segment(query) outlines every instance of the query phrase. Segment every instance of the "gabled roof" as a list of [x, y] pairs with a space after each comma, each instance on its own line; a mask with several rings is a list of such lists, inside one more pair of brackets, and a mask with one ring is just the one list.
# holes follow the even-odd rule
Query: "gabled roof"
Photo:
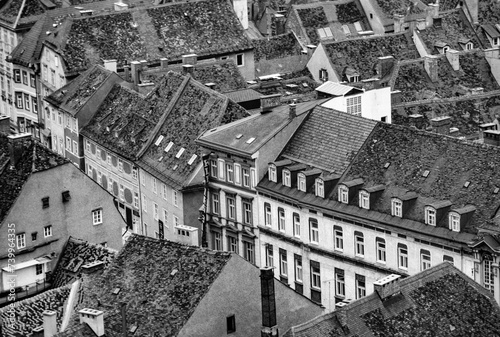
[[474, 335], [483, 336], [492, 336], [500, 334], [500, 328], [497, 323], [500, 318], [500, 309], [492, 296], [489, 292], [449, 263], [445, 262], [420, 273], [404, 279], [397, 280], [400, 290], [388, 298], [382, 299], [377, 292], [355, 301], [340, 309], [293, 328], [284, 334], [285, 337], [305, 337], [332, 336], [336, 337], [353, 336], [417, 336], [432, 335], [437, 337]]
[[194, 53], [201, 57], [249, 50], [253, 48], [233, 10], [228, 0], [197, 0], [190, 2], [178, 2], [147, 8], [136, 8], [126, 11], [76, 18], [69, 18], [54, 31], [54, 37], [50, 42], [64, 57], [69, 73], [81, 72], [102, 59], [116, 59], [119, 67], [134, 60], [144, 60], [151, 61], [166, 57], [170, 60], [179, 60], [182, 55]]
[[233, 91], [225, 92], [224, 95], [228, 97], [230, 99], [237, 103], [246, 102], [255, 100], [259, 100], [262, 95], [258, 92], [252, 89], [248, 88], [248, 89], [235, 90]]
[[[363, 178], [365, 187], [382, 184], [387, 187], [378, 200], [370, 205], [370, 210], [390, 214], [390, 198], [396, 193], [403, 190], [415, 192], [419, 196], [403, 216], [407, 219], [424, 222], [424, 206], [440, 201], [449, 200], [453, 209], [471, 205], [476, 207], [471, 220], [461, 226], [460, 232], [476, 234], [477, 228], [495, 215], [500, 203], [500, 195], [493, 193], [495, 186], [500, 186], [500, 169], [494, 163], [500, 159], [500, 149], [496, 147], [461, 141], [454, 138], [390, 124], [379, 123], [351, 164], [345, 175], [345, 179]], [[448, 229], [448, 219], [444, 215], [440, 222], [438, 218], [437, 228]], [[427, 177], [422, 173], [426, 170], [430, 171]]]
[[331, 172], [342, 173], [347, 167], [353, 156], [355, 155], [377, 124], [376, 121], [319, 106], [317, 106], [295, 133], [283, 151], [282, 156], [296, 161], [309, 164], [315, 167], [323, 169]]
[[[83, 290], [84, 296], [79, 308], [90, 307], [97, 310], [109, 311], [119, 307], [122, 302], [127, 303], [127, 312], [133, 313], [133, 322], [137, 327], [136, 336], [159, 335], [176, 336], [191, 316], [201, 300], [209, 290], [212, 284], [232, 257], [231, 253], [211, 251], [196, 247], [132, 234], [116, 258], [102, 274], [83, 283]], [[110, 314], [105, 319], [106, 332], [113, 336], [121, 334], [120, 329], [113, 329], [121, 325], [121, 316]], [[77, 327], [69, 327], [70, 336], [81, 335], [74, 331], [84, 326], [77, 323]], [[118, 295], [113, 294], [113, 289], [119, 289]]]
[[20, 194], [24, 185], [32, 173], [49, 169], [61, 165], [69, 163], [66, 159], [54, 153], [43, 146], [30, 137], [16, 140], [16, 144], [20, 144], [20, 148], [23, 154], [15, 166], [15, 168], [11, 168], [10, 156], [8, 147], [9, 139], [0, 133], [0, 222], [2, 222]]
[[347, 94], [352, 92], [356, 93], [360, 93], [363, 92], [362, 90], [354, 87], [338, 83], [337, 82], [327, 81], [315, 89], [316, 91], [334, 96], [343, 96]]
[[480, 27], [484, 29], [484, 30], [491, 38], [495, 38], [500, 37], [500, 32], [495, 25], [491, 24], [485, 24]]
[[266, 60], [272, 60], [297, 55], [301, 55], [303, 50], [302, 46], [293, 32], [289, 32], [281, 35], [278, 35], [252, 40], [254, 47], [254, 58], [255, 62]]

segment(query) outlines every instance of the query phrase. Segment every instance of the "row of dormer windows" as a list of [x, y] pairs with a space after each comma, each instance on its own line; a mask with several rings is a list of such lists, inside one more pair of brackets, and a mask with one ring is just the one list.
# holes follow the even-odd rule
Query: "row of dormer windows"
[[[325, 197], [324, 180], [319, 177], [315, 179], [314, 185], [315, 195], [319, 197]], [[297, 174], [297, 189], [303, 192], [307, 192], [307, 184], [306, 175], [301, 172]], [[292, 175], [289, 169], [284, 168], [282, 171], [282, 184], [288, 187], [292, 187]], [[276, 166], [274, 164], [270, 164], [268, 168], [268, 174], [269, 180], [276, 183], [278, 180], [278, 175]]]

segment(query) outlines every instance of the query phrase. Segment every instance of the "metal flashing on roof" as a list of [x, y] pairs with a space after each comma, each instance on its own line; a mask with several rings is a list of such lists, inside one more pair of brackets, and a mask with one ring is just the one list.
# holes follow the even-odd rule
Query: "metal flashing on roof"
[[466, 181], [463, 186], [464, 188], [468, 188], [470, 184], [470, 181]]

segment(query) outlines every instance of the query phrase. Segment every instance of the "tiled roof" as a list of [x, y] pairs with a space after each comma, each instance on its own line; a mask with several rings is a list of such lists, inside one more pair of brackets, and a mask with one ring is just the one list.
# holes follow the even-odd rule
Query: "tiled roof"
[[67, 160], [52, 152], [31, 138], [15, 141], [22, 144], [23, 155], [19, 160], [14, 169], [11, 169], [10, 157], [8, 147], [9, 139], [5, 136], [0, 134], [0, 223], [4, 219], [7, 214], [19, 195], [25, 183], [32, 173], [44, 170], [67, 163]]
[[460, 0], [440, 0], [439, 3], [439, 9], [442, 13], [442, 11], [446, 11], [454, 9], [460, 4]]
[[430, 26], [425, 29], [420, 31], [420, 35], [428, 50], [432, 54], [439, 54], [439, 51], [434, 47], [436, 42], [439, 41], [446, 43], [451, 49], [459, 50], [463, 49], [459, 43], [460, 38], [470, 40], [473, 44], [474, 48], [481, 48], [482, 46], [480, 41], [476, 36], [476, 34], [472, 26], [465, 15], [462, 9], [458, 9], [450, 12], [440, 14], [441, 22], [440, 26], [435, 25]]
[[[50, 310], [57, 312], [57, 326], [61, 326], [63, 314], [65, 309], [65, 304], [70, 293], [70, 285], [53, 289], [49, 290], [30, 298], [20, 301], [16, 301], [14, 307], [14, 314], [11, 313], [11, 307], [7, 306], [0, 309], [0, 331], [2, 331], [4, 337], [8, 337], [31, 336], [34, 328], [43, 326], [43, 311]], [[15, 318], [13, 322], [11, 318], [13, 314]]]
[[421, 336], [431, 335], [437, 337], [454, 336], [494, 336], [500, 334], [500, 328], [497, 323], [500, 318], [500, 310], [491, 294], [449, 263], [445, 262], [406, 279], [399, 279], [400, 292], [396, 292], [392, 297], [382, 300], [376, 292], [352, 303], [343, 308], [296, 327], [286, 333], [287, 337], [350, 336]]
[[86, 104], [89, 99], [98, 91], [102, 84], [112, 77], [115, 84], [121, 79], [113, 73], [99, 65], [94, 65], [75, 79], [66, 85], [44, 99], [57, 107], [66, 111], [74, 116], [78, 113], [79, 109]]
[[[203, 84], [212, 83], [216, 85], [212, 89], [223, 93], [234, 90], [243, 89], [247, 87], [246, 81], [241, 74], [232, 59], [212, 62], [204, 62], [195, 64], [193, 68], [193, 73], [191, 74], [194, 79]], [[141, 73], [141, 80], [156, 82], [159, 78], [169, 71], [183, 72], [182, 65], [172, 65], [165, 69], [149, 69]]]
[[410, 59], [416, 58], [418, 54], [417, 50], [410, 37], [403, 32], [398, 34], [387, 35], [365, 38], [348, 40], [331, 43], [324, 45], [327, 53], [337, 73], [343, 80], [347, 80], [345, 73], [347, 68], [351, 68], [358, 72], [361, 80], [375, 77], [375, 67], [379, 57], [392, 56], [397, 60]]
[[58, 35], [51, 42], [63, 52], [69, 73], [81, 72], [102, 59], [117, 59], [119, 68], [132, 60], [157, 60], [164, 57], [174, 60], [180, 59], [182, 55], [194, 53], [201, 57], [248, 50], [253, 48], [231, 6], [228, 0], [201, 0], [192, 2], [172, 3], [154, 7], [133, 9], [129, 11], [69, 19], [53, 33]]
[[254, 51], [254, 57], [256, 63], [262, 60], [270, 60], [296, 55], [300, 55], [303, 49], [302, 48], [294, 33], [290, 32], [285, 34], [253, 40], [252, 42], [255, 48]]
[[242, 90], [237, 90], [223, 93], [225, 96], [237, 103], [246, 102], [254, 100], [259, 100], [262, 95], [256, 91], [252, 89], [240, 89]]
[[[231, 257], [231, 253], [210, 251], [196, 247], [132, 234], [119, 254], [102, 275], [84, 282], [84, 292], [83, 302], [79, 305], [78, 309], [86, 307], [107, 312], [112, 308], [119, 308], [122, 302], [127, 303], [126, 310], [133, 315], [133, 323], [138, 327], [135, 336], [159, 335], [176, 336], [190, 317], [221, 271]], [[109, 315], [105, 318], [106, 336], [121, 336], [121, 315]], [[80, 333], [72, 331], [71, 336], [84, 336]], [[118, 295], [113, 294], [113, 289], [119, 289]]]
[[[413, 191], [419, 196], [405, 212], [404, 218], [424, 222], [424, 207], [434, 202], [450, 200], [453, 208], [460, 208], [471, 204], [477, 208], [470, 221], [461, 225], [461, 232], [477, 234], [477, 228], [494, 216], [500, 204], [500, 195], [493, 193], [496, 186], [500, 187], [500, 169], [494, 163], [500, 159], [500, 148], [461, 141], [457, 139], [436, 134], [390, 124], [380, 123], [375, 128], [346, 172], [345, 179], [364, 178], [364, 188], [385, 183], [386, 188], [377, 201], [371, 203], [370, 210], [391, 214], [391, 197], [403, 191]], [[444, 216], [438, 220], [437, 227], [448, 229], [448, 218]], [[427, 170], [430, 172], [426, 177], [423, 172]], [[356, 195], [352, 203], [357, 201]]]
[[419, 0], [376, 0], [376, 2], [382, 10], [384, 14], [387, 18], [393, 18], [395, 14], [406, 15], [417, 14], [415, 15], [422, 14], [427, 6], [423, 2]]
[[282, 154], [285, 157], [329, 171], [338, 173], [342, 173], [347, 167], [349, 163], [370, 134], [377, 123], [376, 121], [318, 106], [312, 112], [297, 131], [285, 148]]
[[478, 2], [478, 16], [479, 24], [483, 25], [484, 24], [492, 24], [494, 25], [500, 23], [500, 3], [495, 0], [482, 0]]
[[115, 258], [116, 252], [110, 249], [100, 245], [94, 244], [71, 237], [70, 237], [60, 255], [58, 263], [53, 273], [52, 284], [53, 287], [58, 287], [66, 285], [76, 281], [78, 276], [81, 272], [83, 265], [94, 262], [104, 262], [105, 267]]
[[[272, 112], [261, 114], [257, 114], [240, 120], [234, 123], [222, 126], [207, 131], [199, 137], [202, 144], [225, 148], [231, 151], [237, 151], [249, 155], [253, 154], [282, 129], [291, 122], [289, 115], [289, 107], [285, 105], [274, 108]], [[296, 104], [296, 110], [298, 118], [294, 119], [299, 123], [305, 118], [308, 112], [323, 101], [312, 101], [310, 102]]]
[[495, 38], [500, 37], [500, 32], [494, 25], [490, 24], [486, 24], [481, 26], [486, 32], [490, 37]]

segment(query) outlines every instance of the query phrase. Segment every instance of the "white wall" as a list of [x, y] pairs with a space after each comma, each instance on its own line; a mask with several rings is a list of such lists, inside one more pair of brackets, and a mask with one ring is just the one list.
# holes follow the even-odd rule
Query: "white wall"
[[334, 82], [340, 82], [340, 78], [334, 69], [324, 48], [321, 42], [318, 47], [314, 51], [311, 58], [307, 64], [307, 67], [313, 76], [314, 80], [318, 82], [322, 82], [319, 77], [319, 71], [322, 69], [326, 69], [328, 73], [328, 80]]

